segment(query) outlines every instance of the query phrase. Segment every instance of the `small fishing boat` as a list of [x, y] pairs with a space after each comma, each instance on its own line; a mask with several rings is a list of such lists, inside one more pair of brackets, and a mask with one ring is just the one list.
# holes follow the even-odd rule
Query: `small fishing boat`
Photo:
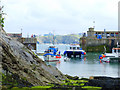
[[44, 56], [44, 60], [50, 62], [55, 61], [59, 61], [61, 57], [60, 53], [61, 52], [57, 50], [59, 49], [54, 46], [49, 46], [49, 47], [46, 51], [45, 49], [45, 54], [42, 56]]
[[73, 45], [70, 45], [69, 49], [65, 51], [64, 52], [64, 56], [70, 58], [82, 58], [85, 54], [86, 56], [86, 53], [83, 49], [82, 51], [82, 47], [81, 49], [79, 45], [71, 44]]
[[108, 62], [106, 63], [113, 62], [120, 62], [120, 47], [116, 47], [118, 48], [112, 48], [112, 53], [103, 53], [103, 54], [99, 56], [100, 62]]

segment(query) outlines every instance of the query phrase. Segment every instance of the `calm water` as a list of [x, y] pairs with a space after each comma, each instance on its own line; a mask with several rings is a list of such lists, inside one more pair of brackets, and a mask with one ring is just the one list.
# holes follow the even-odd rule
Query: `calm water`
[[[105, 76], [116, 77], [120, 76], [118, 73], [120, 73], [119, 71], [120, 64], [116, 63], [100, 63], [98, 58], [101, 53], [87, 53], [86, 57], [85, 57], [82, 59], [72, 59], [69, 61], [64, 61], [63, 57], [61, 58], [59, 62], [47, 62], [47, 64], [49, 64], [58, 68], [62, 73], [74, 76], [76, 75], [80, 77], [85, 77], [87, 78], [91, 76]], [[41, 44], [42, 45], [37, 45], [37, 52], [44, 52], [44, 50], [48, 48], [49, 45]], [[68, 49], [69, 45], [55, 45], [61, 52], [62, 55], [64, 51]], [[43, 57], [41, 56], [39, 57], [43, 59]]]

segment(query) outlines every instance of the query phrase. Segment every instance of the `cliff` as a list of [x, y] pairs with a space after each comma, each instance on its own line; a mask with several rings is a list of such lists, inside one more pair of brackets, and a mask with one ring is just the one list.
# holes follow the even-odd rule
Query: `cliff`
[[20, 87], [27, 86], [32, 86], [43, 85], [47, 85], [49, 83], [55, 83], [59, 84], [63, 82], [60, 81], [66, 79], [66, 77], [56, 68], [55, 67], [46, 65], [44, 61], [43, 61], [39, 58], [30, 50], [21, 43], [17, 41], [14, 40], [8, 36], [7, 36], [5, 32], [0, 28], [0, 60], [1, 58], [0, 63], [1, 63], [0, 66], [1, 71], [0, 75], [2, 76], [2, 85], [6, 85], [5, 86], [13, 84], [12, 82], [18, 83], [17, 84], [12, 86], [18, 86], [16, 87], [22, 86]]

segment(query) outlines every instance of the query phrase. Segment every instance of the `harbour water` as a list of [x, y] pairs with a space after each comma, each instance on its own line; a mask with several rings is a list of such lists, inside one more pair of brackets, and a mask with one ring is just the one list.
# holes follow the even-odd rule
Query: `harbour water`
[[[72, 75], [73, 76], [77, 76], [81, 77], [88, 78], [91, 76], [101, 76], [116, 77], [120, 77], [119, 74], [120, 72], [119, 71], [120, 63], [100, 63], [99, 60], [99, 55], [102, 53], [87, 53], [87, 55], [82, 59], [72, 59], [68, 61], [64, 61], [64, 59], [63, 55], [59, 62], [46, 62], [46, 63], [56, 67], [64, 74]], [[44, 50], [48, 48], [49, 45], [50, 47], [50, 44], [40, 44], [38, 45], [37, 46], [37, 52], [41, 52], [40, 53], [44, 52]], [[61, 52], [62, 55], [64, 51], [68, 49], [69, 45], [61, 44], [57, 45], [55, 45]], [[43, 56], [41, 56], [39, 57], [43, 59]]]

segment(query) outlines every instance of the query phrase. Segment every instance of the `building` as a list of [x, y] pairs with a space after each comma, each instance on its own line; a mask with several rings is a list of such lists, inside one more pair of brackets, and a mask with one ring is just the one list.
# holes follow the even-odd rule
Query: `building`
[[80, 38], [80, 44], [85, 51], [90, 52], [104, 52], [104, 47], [108, 48], [107, 49], [107, 52], [111, 52], [112, 48], [117, 46], [117, 42], [120, 46], [120, 31], [108, 31], [107, 29], [107, 32], [104, 28], [103, 32], [101, 29], [101, 31], [97, 31], [97, 29], [95, 32], [94, 28], [89, 28], [89, 30], [87, 32], [87, 37], [84, 36]]
[[106, 31], [105, 29], [102, 31], [95, 31], [94, 28], [89, 28], [89, 31], [87, 31], [87, 36], [93, 38], [100, 36], [103, 38], [117, 38], [119, 36], [120, 32], [118, 31]]
[[50, 32], [51, 33], [45, 34], [43, 35], [45, 36], [53, 36], [54, 34]]
[[33, 37], [29, 38], [24, 38], [22, 37], [20, 41], [22, 43], [27, 47], [33, 50], [36, 50], [37, 46], [36, 48], [37, 41], [37, 38]]
[[24, 38], [22, 37], [22, 33], [7, 33], [7, 35], [11, 37], [13, 39], [18, 41], [22, 43], [27, 47], [31, 49], [36, 50], [37, 38], [33, 37], [29, 38]]
[[16, 40], [20, 40], [18, 39], [22, 38], [22, 33], [7, 33], [7, 35]]

